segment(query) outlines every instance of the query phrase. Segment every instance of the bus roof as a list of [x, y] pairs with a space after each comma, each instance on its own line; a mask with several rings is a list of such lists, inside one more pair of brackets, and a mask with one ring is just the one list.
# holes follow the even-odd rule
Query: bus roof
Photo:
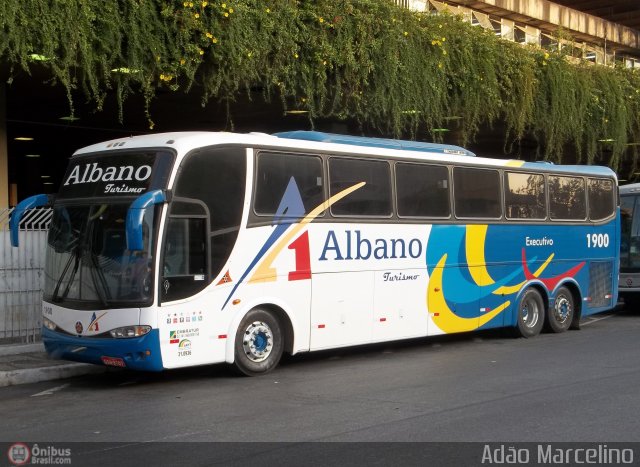
[[475, 154], [460, 146], [404, 140], [388, 139], [346, 135], [312, 131], [290, 131], [274, 133], [273, 135], [282, 138], [350, 145], [355, 146], [373, 147], [424, 152], [440, 153], [444, 154], [453, 155], [475, 156]]
[[530, 170], [540, 172], [605, 177], [615, 177], [615, 171], [603, 166], [542, 164], [542, 163], [496, 157], [467, 157], [475, 154], [459, 146], [431, 143], [343, 135], [311, 131], [294, 131], [271, 134], [253, 132], [246, 133], [193, 131], [189, 132], [154, 133], [146, 135], [126, 137], [98, 143], [79, 149], [74, 154], [74, 158], [90, 153], [145, 148], [170, 148], [183, 155], [196, 148], [215, 145], [242, 145], [260, 147], [278, 147], [296, 150], [307, 150], [354, 154], [377, 157], [405, 158], [435, 162], [439, 161], [460, 162], [471, 165]]
[[631, 194], [640, 193], [640, 183], [635, 183], [631, 184], [623, 185], [619, 187], [619, 191], [620, 195], [624, 195]]

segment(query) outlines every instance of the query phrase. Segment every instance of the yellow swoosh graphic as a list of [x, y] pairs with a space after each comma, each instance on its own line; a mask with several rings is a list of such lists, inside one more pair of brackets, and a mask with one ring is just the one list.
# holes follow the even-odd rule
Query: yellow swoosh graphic
[[505, 166], [510, 167], [520, 167], [524, 165], [525, 161], [519, 160], [510, 160], [506, 162]]
[[272, 263], [278, 255], [291, 240], [295, 236], [309, 223], [335, 203], [348, 195], [364, 186], [367, 182], [360, 182], [334, 195], [315, 208], [306, 216], [292, 229], [285, 235], [280, 240], [268, 255], [262, 260], [249, 280], [248, 283], [261, 281], [264, 282], [275, 281], [277, 277], [276, 269], [272, 267]]
[[447, 333], [464, 332], [474, 330], [487, 323], [510, 305], [510, 301], [505, 302], [488, 313], [476, 318], [463, 318], [456, 315], [449, 308], [445, 300], [442, 288], [442, 277], [444, 268], [446, 261], [447, 255], [445, 253], [434, 269], [429, 282], [427, 296], [428, 310], [432, 313], [438, 313], [438, 315], [432, 315], [435, 323], [441, 330]]
[[467, 262], [469, 271], [476, 285], [481, 286], [493, 285], [495, 281], [490, 276], [486, 267], [486, 262], [484, 252], [485, 241], [488, 225], [468, 225], [466, 228], [466, 239], [465, 243]]

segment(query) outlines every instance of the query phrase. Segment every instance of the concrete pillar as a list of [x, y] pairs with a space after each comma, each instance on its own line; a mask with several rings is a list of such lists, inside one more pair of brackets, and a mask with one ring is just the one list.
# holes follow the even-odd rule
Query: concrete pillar
[[6, 119], [6, 104], [7, 106], [5, 82], [0, 82], [0, 210], [8, 207], [9, 199], [8, 161], [8, 143]]

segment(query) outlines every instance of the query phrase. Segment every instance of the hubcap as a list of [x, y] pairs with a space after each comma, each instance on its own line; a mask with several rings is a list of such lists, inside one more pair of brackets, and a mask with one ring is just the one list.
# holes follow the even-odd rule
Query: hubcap
[[559, 296], [555, 302], [554, 312], [556, 321], [560, 323], [564, 323], [568, 318], [571, 311], [570, 301], [564, 296]]
[[243, 338], [243, 349], [247, 357], [254, 362], [261, 362], [268, 358], [273, 348], [273, 335], [271, 329], [266, 323], [259, 321], [255, 321], [246, 328]]
[[521, 311], [522, 319], [524, 323], [527, 328], [531, 328], [535, 327], [538, 322], [539, 316], [540, 315], [537, 303], [531, 299], [527, 299], [523, 304]]

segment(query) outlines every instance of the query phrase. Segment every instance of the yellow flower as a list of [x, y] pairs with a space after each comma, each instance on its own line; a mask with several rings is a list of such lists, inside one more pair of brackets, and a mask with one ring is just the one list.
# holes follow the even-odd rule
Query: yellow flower
[[268, 8], [267, 7], [265, 11], [267, 12], [265, 13], [270, 13], [271, 10]]
[[320, 24], [321, 23], [325, 22], [324, 21], [324, 20], [321, 16], [319, 19]]
[[226, 3], [223, 3], [221, 6], [223, 9], [226, 8]]
[[297, 53], [294, 53], [294, 58], [297, 58], [295, 59], [299, 58], [299, 55]]
[[186, 62], [187, 61], [183, 58], [181, 58], [180, 61], [180, 65], [184, 65]]
[[232, 14], [234, 12], [233, 8], [229, 8], [229, 14]]
[[194, 6], [193, 2], [189, 2], [189, 7], [193, 7]]
[[249, 58], [253, 55], [252, 54], [251, 52], [248, 52], [247, 55]]
[[437, 44], [436, 43], [436, 40], [432, 40], [431, 43], [433, 45]]
[[408, 36], [408, 32], [406, 31], [405, 30], [403, 34], [405, 35], [403, 36]]
[[207, 32], [206, 35], [207, 38], [211, 38], [214, 36], [209, 32]]
[[446, 37], [442, 37], [441, 41], [443, 42], [446, 41]]
[[204, 52], [201, 48], [199, 51], [199, 55], [203, 55], [204, 53]]
[[194, 13], [194, 18], [198, 19], [200, 16], [197, 12], [195, 15]]
[[443, 67], [442, 63], [438, 63], [438, 68], [442, 68]]
[[214, 37], [212, 40], [212, 43], [216, 44], [218, 41], [218, 39]]
[[187, 7], [189, 3], [188, 2], [184, 2], [183, 5], [185, 7]]
[[226, 17], [230, 16], [229, 15], [229, 13], [225, 12], [224, 15]]
[[203, 8], [207, 6], [208, 5], [208, 1], [202, 1], [201, 5]]
[[446, 50], [442, 50], [443, 55], [446, 55], [447, 53], [447, 51]]

